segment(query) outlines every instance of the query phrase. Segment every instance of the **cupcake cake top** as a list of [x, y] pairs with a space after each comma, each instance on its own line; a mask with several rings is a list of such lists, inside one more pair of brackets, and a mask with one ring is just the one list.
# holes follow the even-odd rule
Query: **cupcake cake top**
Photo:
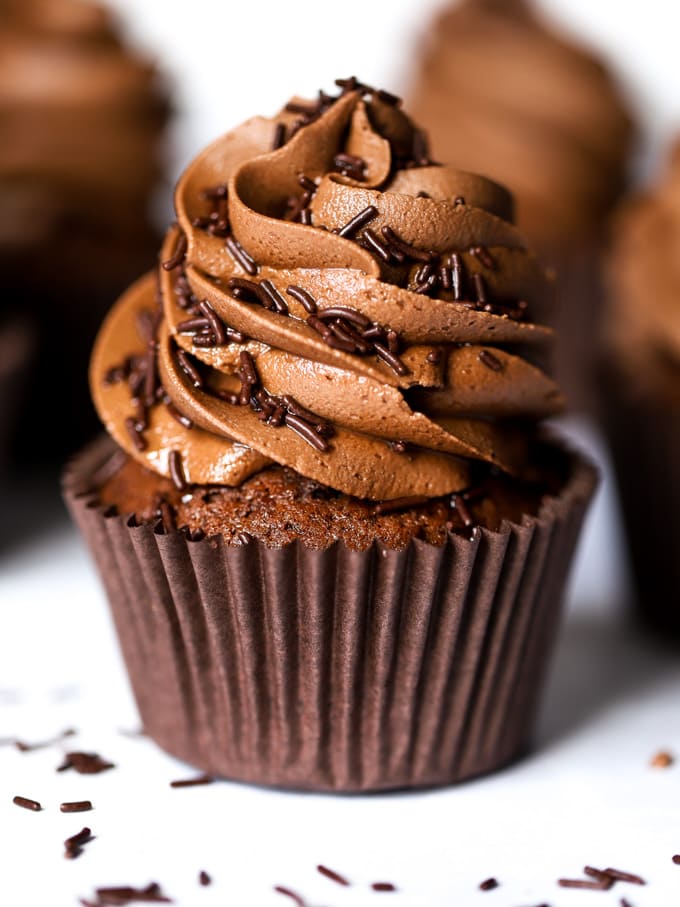
[[0, 152], [0, 203], [3, 243], [18, 245], [58, 238], [57, 232], [67, 224], [109, 224], [108, 229], [121, 229], [140, 221], [139, 211], [145, 209], [149, 188], [158, 177], [158, 135], [168, 113], [155, 70], [149, 62], [122, 45], [116, 25], [103, 6], [81, 0], [0, 0], [0, 114], [5, 125]]
[[512, 197], [491, 180], [431, 163], [423, 134], [402, 111], [399, 99], [351, 79], [338, 81], [339, 95], [320, 94], [315, 102], [294, 99], [274, 118], [255, 117], [216, 141], [187, 168], [175, 191], [177, 221], [166, 234], [158, 273], [142, 279], [115, 305], [100, 331], [91, 362], [91, 390], [102, 421], [119, 446], [139, 462], [183, 488], [187, 484], [236, 485], [273, 462], [335, 490], [370, 501], [427, 498], [467, 489], [476, 467], [529, 477], [535, 423], [563, 407], [559, 389], [542, 368], [553, 332], [531, 321], [532, 308], [552, 293], [550, 280], [512, 222]]
[[541, 20], [527, 0], [463, 0], [445, 8], [426, 33], [409, 105], [430, 134], [434, 153], [452, 164], [479, 172], [512, 186], [517, 201], [519, 226], [540, 244], [562, 243], [596, 230], [624, 186], [634, 129], [625, 104], [608, 70], [588, 51], [565, 39]]
[[630, 200], [622, 210], [615, 224], [608, 269], [610, 289], [610, 317], [607, 322], [611, 341], [620, 354], [621, 364], [643, 382], [645, 375], [672, 372], [676, 389], [680, 360], [680, 141], [671, 151], [665, 170], [655, 186], [644, 194]]

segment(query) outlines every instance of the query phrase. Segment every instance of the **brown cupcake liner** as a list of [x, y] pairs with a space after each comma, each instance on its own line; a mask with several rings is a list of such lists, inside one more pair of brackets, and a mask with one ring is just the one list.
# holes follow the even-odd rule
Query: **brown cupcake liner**
[[636, 614], [648, 625], [680, 638], [680, 460], [680, 402], [670, 402], [666, 394], [626, 390], [631, 380], [610, 366], [602, 375], [604, 393], [601, 410], [601, 417], [612, 455], [633, 573]]
[[256, 542], [230, 548], [220, 536], [197, 541], [103, 511], [91, 489], [112, 455], [112, 443], [104, 439], [84, 451], [65, 470], [65, 499], [101, 571], [145, 730], [162, 748], [207, 772], [239, 780], [291, 788], [350, 792], [447, 784], [497, 769], [526, 749], [560, 612], [562, 591], [578, 532], [597, 479], [592, 468], [574, 455], [571, 477], [561, 496], [547, 500], [539, 516], [492, 531], [477, 528], [471, 541], [453, 534], [441, 548], [416, 539], [399, 552], [377, 544], [360, 553], [338, 543], [323, 551], [306, 549], [299, 541], [277, 550]]

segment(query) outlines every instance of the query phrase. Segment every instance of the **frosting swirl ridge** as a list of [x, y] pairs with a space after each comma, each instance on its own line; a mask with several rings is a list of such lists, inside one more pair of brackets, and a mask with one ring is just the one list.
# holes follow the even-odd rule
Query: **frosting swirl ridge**
[[[534, 422], [561, 409], [561, 391], [541, 366], [553, 332], [530, 321], [530, 312], [551, 293], [550, 281], [512, 222], [512, 196], [490, 180], [430, 163], [423, 137], [391, 96], [346, 79], [338, 98], [321, 94], [314, 105], [294, 98], [276, 118], [253, 118], [209, 146], [186, 170], [176, 189], [177, 223], [166, 234], [159, 271], [159, 311], [153, 309], [154, 279], [142, 280], [117, 304], [104, 325], [93, 355], [91, 388], [102, 419], [119, 444], [151, 468], [180, 482], [236, 484], [273, 461], [342, 492], [373, 500], [437, 496], [466, 489], [475, 462], [526, 476]], [[136, 335], [141, 316], [147, 351], [135, 357]], [[128, 385], [132, 386], [139, 411], [130, 413]]]

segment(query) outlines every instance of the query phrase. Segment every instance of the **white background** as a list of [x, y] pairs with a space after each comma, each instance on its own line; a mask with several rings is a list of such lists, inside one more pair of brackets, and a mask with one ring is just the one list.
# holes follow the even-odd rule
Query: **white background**
[[[252, 114], [272, 115], [293, 94], [314, 96], [319, 88], [331, 89], [335, 78], [355, 74], [366, 81], [405, 94], [418, 39], [426, 30], [430, 15], [443, 5], [440, 0], [240, 0], [111, 0], [119, 8], [132, 37], [157, 55], [175, 83], [180, 115], [175, 134], [175, 167], [182, 165], [206, 143]], [[680, 74], [678, 38], [680, 27], [680, 6], [673, 0], [539, 0], [537, 6], [608, 60], [625, 87], [645, 134], [644, 156], [656, 155], [669, 133], [680, 130]]]
[[[58, 505], [46, 507], [46, 489], [40, 485], [3, 492], [0, 531], [0, 738], [17, 735], [33, 741], [72, 725], [81, 732], [68, 746], [97, 750], [117, 764], [116, 770], [94, 777], [55, 773], [62, 746], [25, 754], [0, 745], [0, 907], [68, 907], [100, 885], [161, 883], [180, 906], [285, 907], [293, 902], [271, 891], [277, 883], [300, 891], [314, 907], [470, 907], [617, 906], [624, 895], [634, 907], [680, 906], [680, 868], [670, 861], [680, 850], [680, 764], [663, 771], [649, 768], [649, 758], [662, 747], [680, 753], [680, 661], [677, 650], [643, 638], [627, 622], [628, 579], [611, 482], [606, 478], [585, 533], [533, 755], [516, 766], [487, 779], [444, 791], [393, 796], [346, 798], [275, 793], [227, 783], [179, 791], [169, 789], [169, 780], [193, 774], [147, 741], [122, 736], [118, 729], [136, 727], [137, 720], [102, 593], [81, 544]], [[404, 91], [415, 44], [434, 2], [318, 2], [180, 0], [116, 0], [133, 39], [156, 54], [177, 90], [178, 111], [170, 160], [172, 175], [209, 140], [251, 114], [273, 112], [293, 93], [310, 94], [349, 73], [396, 91]], [[644, 130], [641, 174], [647, 172], [680, 122], [680, 68], [677, 48], [679, 16], [676, 0], [543, 0], [542, 6], [604, 51], [629, 89]], [[584, 863], [619, 866], [645, 875], [647, 887], [618, 886], [607, 894], [558, 889], [558, 876], [579, 876]], [[97, 837], [76, 862], [62, 859], [61, 842], [87, 823]], [[609, 477], [605, 453], [591, 427], [572, 419], [569, 430], [592, 450]], [[351, 877], [353, 886], [345, 891], [314, 873], [319, 861]], [[95, 811], [66, 817], [57, 810], [61, 800], [92, 798]], [[41, 814], [25, 812], [10, 803], [16, 793], [39, 799], [46, 808]], [[371, 894], [370, 881], [394, 881], [397, 894]], [[502, 883], [496, 891], [479, 892], [477, 884], [492, 874]], [[214, 886], [199, 889], [196, 878], [200, 868], [212, 873]]]

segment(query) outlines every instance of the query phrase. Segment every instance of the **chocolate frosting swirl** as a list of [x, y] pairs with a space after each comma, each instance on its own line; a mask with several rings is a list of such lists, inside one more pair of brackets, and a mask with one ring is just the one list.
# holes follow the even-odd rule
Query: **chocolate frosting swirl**
[[643, 194], [631, 199], [621, 210], [614, 224], [612, 246], [609, 257], [610, 310], [606, 325], [611, 342], [618, 352], [620, 364], [634, 375], [639, 385], [646, 377], [672, 372], [675, 389], [680, 367], [680, 210], [680, 140], [672, 150], [665, 171], [656, 184]]
[[[275, 119], [253, 118], [209, 146], [185, 171], [176, 189], [177, 223], [167, 233], [159, 273], [159, 312], [154, 316], [155, 278], [144, 278], [114, 307], [100, 333], [92, 360], [91, 387], [100, 416], [117, 442], [141, 462], [178, 482], [237, 484], [272, 461], [342, 492], [372, 500], [441, 495], [467, 488], [475, 460], [521, 476], [527, 473], [533, 422], [562, 408], [560, 390], [538, 365], [553, 332], [528, 320], [525, 313], [551, 293], [550, 281], [512, 222], [512, 198], [503, 188], [483, 178], [428, 163], [421, 135], [392, 97], [349, 80], [338, 99], [321, 94], [316, 105], [294, 99]], [[144, 407], [133, 417], [124, 377], [144, 404], [160, 399], [167, 405]], [[141, 347], [136, 328], [141, 312], [150, 340], [145, 353], [129, 359]]]
[[519, 225], [540, 247], [572, 240], [597, 230], [624, 186], [634, 130], [623, 99], [609, 72], [589, 51], [564, 38], [542, 20], [527, 0], [465, 0], [447, 6], [426, 32], [408, 104], [429, 133], [435, 154], [449, 163], [481, 172], [512, 186], [517, 199]]
[[62, 232], [85, 223], [89, 232], [106, 231], [107, 237], [142, 233], [139, 215], [134, 222], [129, 213], [146, 209], [150, 189], [160, 174], [158, 138], [168, 112], [157, 73], [147, 60], [126, 48], [119, 39], [117, 26], [103, 6], [81, 0], [0, 0], [0, 116], [3, 126], [3, 140], [0, 146], [0, 245], [20, 249], [50, 240], [64, 244]]

